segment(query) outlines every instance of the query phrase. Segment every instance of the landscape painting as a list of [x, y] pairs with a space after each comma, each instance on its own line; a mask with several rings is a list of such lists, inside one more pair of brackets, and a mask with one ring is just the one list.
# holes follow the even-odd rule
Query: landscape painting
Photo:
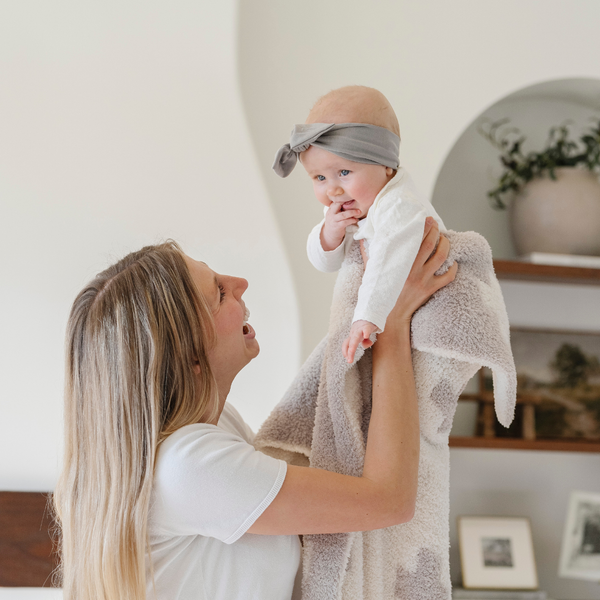
[[[533, 404], [535, 411], [535, 433], [537, 439], [562, 439], [596, 441], [600, 440], [600, 333], [516, 328], [511, 328], [511, 344], [517, 369], [518, 389], [518, 408], [515, 422], [508, 431], [500, 426], [496, 427], [497, 435], [503, 437], [520, 437], [522, 407], [526, 404]], [[484, 387], [491, 390], [491, 374], [487, 372], [484, 379]]]

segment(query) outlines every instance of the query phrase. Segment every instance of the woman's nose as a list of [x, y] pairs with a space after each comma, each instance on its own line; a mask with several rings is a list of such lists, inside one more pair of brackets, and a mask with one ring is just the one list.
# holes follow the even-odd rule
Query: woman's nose
[[237, 277], [235, 278], [236, 282], [236, 287], [240, 296], [245, 292], [248, 287], [248, 282], [246, 279]]

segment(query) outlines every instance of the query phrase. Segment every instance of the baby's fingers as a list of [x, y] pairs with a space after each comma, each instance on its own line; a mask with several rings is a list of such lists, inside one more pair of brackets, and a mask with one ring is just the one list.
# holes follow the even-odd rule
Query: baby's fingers
[[350, 339], [349, 337], [345, 339], [342, 345], [342, 353], [345, 359], [347, 360], [348, 356], [348, 351]]
[[346, 352], [343, 353], [348, 363], [352, 363], [354, 359], [355, 354], [359, 344], [363, 340], [363, 336], [361, 330], [356, 332], [352, 332], [347, 340], [348, 343], [345, 342], [346, 348]]
[[352, 210], [342, 211], [336, 211], [333, 216], [333, 219], [337, 221], [341, 221], [349, 219], [357, 219], [360, 215], [361, 211], [356, 209]]
[[358, 222], [358, 220], [354, 218], [350, 218], [338, 222], [338, 224], [340, 228], [345, 229], [350, 226], [352, 225], [356, 225]]
[[327, 214], [336, 215], [341, 212], [342, 204], [334, 202], [333, 202], [329, 205], [329, 209], [327, 213]]

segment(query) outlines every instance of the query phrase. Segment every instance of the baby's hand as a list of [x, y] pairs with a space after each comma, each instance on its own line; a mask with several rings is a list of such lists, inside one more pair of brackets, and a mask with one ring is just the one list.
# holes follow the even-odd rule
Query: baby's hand
[[349, 336], [344, 342], [342, 348], [342, 352], [348, 363], [353, 363], [356, 350], [360, 343], [366, 349], [373, 345], [373, 342], [369, 339], [371, 335], [377, 331], [377, 326], [365, 320], [359, 320], [352, 324]]
[[357, 224], [361, 211], [357, 209], [342, 211], [342, 204], [334, 202], [330, 206], [325, 217], [325, 222], [321, 230], [320, 239], [323, 250], [328, 251], [335, 250], [341, 243], [345, 237], [346, 227]]

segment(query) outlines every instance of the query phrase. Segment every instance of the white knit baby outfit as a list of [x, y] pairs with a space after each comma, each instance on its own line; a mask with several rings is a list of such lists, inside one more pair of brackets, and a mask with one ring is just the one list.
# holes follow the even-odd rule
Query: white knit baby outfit
[[338, 271], [353, 240], [364, 239], [369, 259], [362, 279], [353, 321], [364, 320], [374, 324], [383, 332], [387, 317], [394, 306], [407, 278], [422, 242], [425, 220], [429, 215], [436, 220], [441, 231], [446, 231], [444, 224], [429, 201], [418, 192], [410, 175], [401, 166], [394, 177], [378, 194], [366, 217], [353, 226], [347, 228], [344, 241], [333, 251], [324, 251], [320, 241], [320, 233], [324, 223], [324, 219], [310, 232], [307, 243], [307, 254], [314, 267], [323, 272]]

